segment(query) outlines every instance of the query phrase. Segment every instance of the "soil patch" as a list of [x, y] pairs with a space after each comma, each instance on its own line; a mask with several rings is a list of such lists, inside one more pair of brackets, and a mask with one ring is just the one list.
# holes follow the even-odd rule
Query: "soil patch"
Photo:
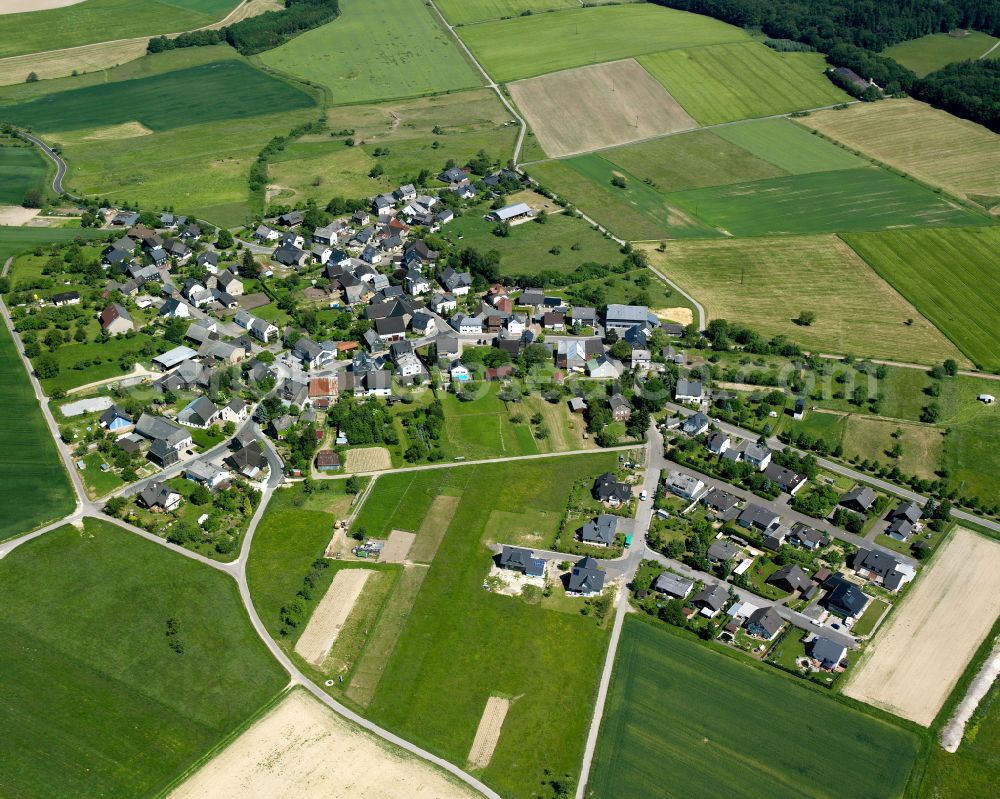
[[416, 536], [414, 533], [397, 530], [392, 530], [388, 539], [382, 550], [379, 560], [385, 563], [403, 563], [406, 559]]
[[441, 495], [434, 499], [417, 533], [409, 554], [409, 560], [420, 563], [431, 563], [457, 509], [460, 499], [459, 497]]
[[153, 131], [143, 125], [138, 120], [96, 129], [82, 139], [86, 141], [103, 141], [125, 139], [148, 135], [152, 135]]
[[34, 209], [24, 208], [20, 206], [0, 206], [0, 226], [8, 226], [17, 227], [27, 225], [40, 213], [39, 209]]
[[684, 307], [672, 307], [670, 308], [664, 308], [654, 309], [653, 313], [658, 317], [685, 325], [691, 324], [694, 320], [693, 312], [690, 308]]
[[387, 470], [392, 468], [391, 456], [388, 449], [381, 447], [363, 447], [349, 450], [346, 457], [345, 470], [350, 473], [367, 472]]
[[494, 750], [499, 740], [501, 729], [510, 705], [510, 699], [492, 696], [488, 700], [479, 724], [469, 755], [469, 767], [473, 769], [485, 768], [489, 764]]

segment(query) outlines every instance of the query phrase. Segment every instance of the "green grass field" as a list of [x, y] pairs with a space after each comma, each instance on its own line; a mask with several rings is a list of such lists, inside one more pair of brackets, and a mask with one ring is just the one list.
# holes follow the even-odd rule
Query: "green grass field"
[[451, 24], [456, 25], [517, 16], [525, 12], [537, 13], [546, 11], [579, 8], [579, 0], [441, 0], [437, 5], [444, 16]]
[[[666, 253], [650, 252], [653, 262], [703, 303], [710, 318], [722, 318], [745, 323], [766, 336], [783, 335], [810, 350], [891, 358], [912, 362], [935, 363], [948, 357], [961, 358], [961, 353], [888, 284], [881, 279], [835, 236], [817, 236], [701, 242], [677, 242], [668, 244]], [[796, 325], [793, 321], [803, 309], [817, 314], [810, 326]]]
[[[589, 187], [570, 184], [562, 191], [558, 178], [551, 187], [587, 212], [613, 232], [626, 239], [709, 238], [722, 235], [694, 215], [667, 200], [665, 195], [619, 167], [600, 155], [590, 154], [569, 159], [560, 163], [569, 167], [591, 183]], [[545, 174], [551, 174], [554, 168], [545, 163], [540, 171], [537, 166], [531, 169], [533, 173], [538, 172], [543, 182], [547, 182]], [[626, 178], [626, 188], [614, 187], [611, 182], [618, 175]], [[623, 207], [630, 209], [630, 213], [623, 213]]]
[[463, 56], [455, 43], [420, 0], [381, 0], [377, 3], [358, 0], [341, 0], [341, 15], [337, 20], [296, 37], [285, 44], [258, 56], [266, 66], [323, 87], [331, 104], [358, 103], [407, 97], [473, 87], [482, 84], [481, 78]]
[[631, 4], [577, 9], [563, 12], [534, 15], [464, 27], [458, 32], [492, 77], [499, 82], [507, 82], [569, 68], [684, 47], [749, 41], [749, 35], [740, 29], [707, 17], [648, 4]]
[[666, 137], [602, 152], [601, 157], [645, 182], [658, 191], [677, 191], [780, 176], [788, 173], [781, 166], [777, 166], [716, 134], [731, 128], [722, 128], [717, 131], [699, 131]]
[[45, 195], [47, 190], [49, 167], [49, 163], [33, 145], [25, 146], [15, 146], [11, 140], [0, 137], [0, 205], [20, 205], [29, 189], [36, 189]]
[[[346, 145], [347, 136], [311, 135], [289, 146], [269, 163], [271, 184], [282, 187], [277, 202], [295, 202], [303, 198], [314, 198], [325, 203], [332, 194], [353, 197], [369, 196], [415, 180], [422, 169], [438, 170], [450, 159], [464, 165], [482, 149], [498, 162], [504, 162], [510, 157], [516, 133], [511, 116], [491, 91], [477, 89], [467, 91], [372, 105], [333, 107], [326, 112], [330, 131], [352, 130], [355, 146]], [[384, 170], [384, 175], [373, 179], [367, 174], [378, 163]]]
[[58, 92], [9, 107], [4, 112], [6, 118], [15, 123], [44, 131], [67, 131], [108, 127], [130, 122], [138, 122], [152, 131], [168, 131], [191, 125], [251, 118], [265, 111], [292, 111], [314, 106], [314, 100], [306, 93], [239, 60], [224, 60], [153, 76]]
[[996, 259], [1000, 244], [1000, 230], [994, 228], [960, 230], [894, 231], [876, 235], [844, 236], [845, 241], [885, 279], [935, 324], [981, 369], [1000, 370], [1000, 353], [996, 345], [1000, 311], [996, 299], [1000, 294], [1000, 265]]
[[978, 59], [1000, 41], [995, 37], [976, 31], [969, 31], [967, 36], [956, 37], [945, 33], [930, 34], [889, 47], [883, 53], [922, 77], [954, 62]]
[[71, 47], [103, 41], [190, 30], [208, 25], [223, 18], [239, 4], [239, 0], [87, 0], [81, 3], [62, 8], [7, 15], [0, 29], [0, 58], [21, 54]]
[[841, 704], [776, 671], [753, 667], [690, 640], [635, 620], [626, 619], [592, 773], [593, 794], [607, 799], [645, 797], [696, 799], [723, 796], [782, 798], [851, 796], [860, 799], [890, 799], [902, 796], [919, 747], [917, 736]]
[[510, 416], [516, 411], [497, 397], [499, 385], [484, 385], [483, 395], [470, 402], [459, 401], [453, 394], [443, 394], [442, 398], [445, 414], [445, 423], [442, 447], [448, 458], [461, 456], [470, 459], [517, 456], [535, 454], [540, 450], [531, 434], [524, 435], [510, 420]]
[[858, 168], [868, 165], [866, 161], [785, 119], [767, 119], [726, 126], [715, 129], [714, 134], [791, 174], [798, 174]]
[[592, 619], [575, 613], [562, 612], [484, 591], [481, 584], [489, 569], [491, 554], [483, 542], [496, 533], [488, 523], [494, 510], [548, 511], [554, 526], [565, 507], [573, 480], [595, 476], [617, 462], [611, 453], [554, 460], [457, 468], [423, 473], [404, 488], [403, 480], [379, 481], [365, 507], [375, 505], [374, 515], [360, 514], [370, 534], [380, 527], [413, 529], [409, 500], [424, 494], [427, 506], [436, 494], [460, 495], [459, 504], [368, 709], [375, 720], [463, 766], [488, 697], [495, 694], [513, 699], [491, 762], [480, 776], [505, 797], [537, 797], [547, 769], [554, 775], [577, 774], [607, 635]]
[[41, 245], [69, 242], [78, 237], [85, 238], [92, 238], [105, 237], [108, 232], [101, 230], [73, 228], [36, 228], [10, 227], [2, 226], [0, 230], [0, 267], [4, 264], [8, 258], [25, 252]]
[[757, 41], [659, 52], [642, 57], [640, 62], [700, 124], [707, 125], [755, 117], [761, 117], [841, 103], [850, 98], [823, 74], [825, 64], [822, 55], [814, 53], [778, 53]]
[[29, 531], [44, 523], [55, 520], [72, 512], [74, 503], [70, 482], [42, 414], [12, 339], [5, 325], [0, 325], [0, 367], [5, 378], [0, 386], [0, 400], [6, 410], [0, 429], [0, 491], [0, 541]]
[[[4, 691], [0, 703], [0, 724], [6, 748], [2, 793], [17, 797], [88, 796], [125, 797], [155, 795], [250, 718], [282, 689], [288, 679], [250, 626], [233, 580], [107, 523], [87, 519], [84, 532], [68, 526], [23, 545], [0, 562], [0, 624], [5, 642]], [[183, 655], [171, 650], [166, 620], [178, 621]]]
[[669, 194], [668, 199], [697, 217], [736, 236], [868, 231], [902, 227], [939, 227], [987, 223], [987, 218], [968, 211], [936, 195], [928, 189], [885, 170], [872, 168], [833, 171], [783, 177]]

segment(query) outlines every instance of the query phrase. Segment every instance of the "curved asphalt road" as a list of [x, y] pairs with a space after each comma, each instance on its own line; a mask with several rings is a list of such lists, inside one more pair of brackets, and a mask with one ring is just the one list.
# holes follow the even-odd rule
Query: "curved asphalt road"
[[42, 140], [30, 133], [24, 131], [20, 131], [23, 136], [37, 145], [49, 159], [55, 163], [57, 171], [52, 181], [52, 187], [55, 192], [60, 195], [65, 193], [63, 187], [62, 182], [67, 170], [67, 165], [60, 155], [58, 154]]

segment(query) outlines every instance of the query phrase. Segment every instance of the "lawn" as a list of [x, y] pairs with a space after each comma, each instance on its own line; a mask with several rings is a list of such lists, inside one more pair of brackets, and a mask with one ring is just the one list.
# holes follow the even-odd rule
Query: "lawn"
[[639, 61], [700, 124], [709, 125], [755, 117], [762, 117], [841, 103], [851, 99], [824, 75], [825, 61], [820, 53], [779, 53], [756, 41], [672, 50], [646, 55]]
[[482, 458], [503, 457], [535, 454], [539, 451], [533, 437], [518, 435], [517, 427], [509, 419], [515, 412], [524, 412], [514, 405], [509, 405], [498, 398], [499, 384], [483, 383], [481, 395], [469, 402], [459, 400], [451, 393], [441, 393], [445, 415], [444, 432], [442, 439], [442, 447], [447, 458], [461, 457], [473, 460]]
[[517, 16], [525, 12], [536, 13], [555, 10], [579, 8], [579, 0], [441, 0], [437, 4], [445, 18], [453, 25], [460, 25], [471, 22], [476, 22]]
[[[290, 650], [304, 626], [298, 628], [286, 639], [281, 636], [281, 608], [294, 599], [314, 561], [322, 556], [332, 537], [334, 522], [347, 515], [352, 497], [344, 492], [345, 480], [318, 482], [316, 492], [307, 496], [300, 485], [276, 491], [254, 535], [247, 567], [247, 578], [254, 604], [264, 624], [272, 635]], [[315, 602], [319, 599], [333, 577], [332, 570], [326, 570], [321, 588], [316, 591]]]
[[87, 0], [81, 3], [61, 8], [7, 15], [0, 29], [0, 58], [21, 54], [76, 46], [113, 39], [123, 39], [163, 33], [179, 32], [206, 26], [225, 17], [239, 4], [238, 0]]
[[[84, 533], [68, 526], [21, 546], [0, 562], [0, 624], [5, 642], [5, 681], [0, 722], [6, 749], [2, 792], [17, 797], [86, 796], [127, 797], [156, 795], [247, 721], [284, 688], [287, 677], [250, 626], [233, 580], [109, 524], [87, 519]], [[167, 620], [176, 619], [179, 634], [167, 635]], [[183, 645], [182, 654], [170, 648], [173, 640]]]
[[[713, 133], [725, 140], [772, 164], [790, 174], [798, 174], [859, 168], [868, 165], [866, 161], [854, 155], [846, 150], [786, 119], [764, 119], [716, 128]], [[732, 182], [747, 178], [735, 178]]]
[[[144, 362], [148, 364], [149, 360], [144, 354], [146, 343], [152, 343], [156, 355], [171, 348], [172, 343], [161, 337], [155, 339], [141, 332], [132, 337], [118, 336], [99, 342], [63, 344], [52, 354], [61, 369], [55, 377], [39, 380], [47, 396], [60, 389], [66, 390], [89, 383], [110, 378], [123, 376], [132, 370], [132, 362]], [[124, 358], [128, 361], [127, 370], [121, 367]]]
[[[862, 616], [853, 626], [851, 631], [854, 635], [859, 636], [870, 634], [876, 624], [882, 617], [889, 605], [886, 601], [877, 598], [873, 598]], [[904, 554], [909, 554], [909, 552], [904, 550]], [[906, 550], [910, 549], [906, 546]]]
[[507, 82], [564, 69], [678, 48], [733, 42], [749, 42], [749, 35], [740, 29], [707, 17], [654, 5], [641, 3], [628, 5], [581, 8], [557, 13], [539, 14], [463, 27], [458, 32], [491, 76], [499, 82]]
[[[464, 767], [487, 698], [495, 694], [514, 699], [491, 761], [479, 776], [504, 796], [514, 798], [536, 796], [546, 775], [577, 774], [608, 634], [591, 617], [553, 610], [482, 590], [492, 555], [483, 542], [494, 536], [489, 523], [493, 510], [515, 508], [560, 514], [565, 508], [572, 481], [595, 475], [613, 466], [616, 460], [610, 453], [556, 460], [457, 468], [425, 473], [439, 477], [439, 486], [425, 483], [424, 491], [460, 493], [460, 501], [369, 707], [371, 718]], [[398, 486], [380, 480], [368, 502], [380, 507], [399, 501]]]
[[272, 112], [309, 108], [315, 105], [313, 98], [300, 89], [256, 69], [243, 60], [222, 60], [166, 73], [56, 92], [7, 107], [4, 112], [6, 120], [47, 132], [102, 128], [137, 122], [154, 132], [168, 131], [194, 124], [246, 119], [257, 116], [265, 109]]
[[73, 512], [74, 502], [70, 482], [6, 325], [0, 328], [0, 371], [5, 377], [0, 383], [0, 404], [6, 409], [0, 431], [0, 500], [0, 541], [28, 531]]
[[880, 275], [892, 285], [947, 336], [981, 369], [1000, 371], [1000, 351], [997, 347], [997, 330], [1000, 325], [1000, 308], [996, 300], [1000, 293], [1000, 263], [996, 260], [1000, 247], [1000, 231], [996, 228], [984, 229], [895, 231], [878, 234], [843, 236], [844, 240]]
[[[920, 746], [915, 735], [842, 704], [774, 670], [753, 667], [690, 640], [633, 619], [626, 619], [592, 772], [591, 786], [598, 797], [630, 799], [638, 796], [693, 799], [722, 796], [763, 797], [770, 799], [846, 796], [877, 799], [902, 796]], [[821, 741], [822, 757], [816, 754]]]
[[[618, 167], [601, 155], [591, 154], [569, 159], [563, 162], [543, 164], [531, 168], [531, 173], [562, 196], [577, 205], [614, 233], [626, 239], [637, 240], [654, 240], [676, 238], [710, 238], [722, 235], [697, 218], [666, 199], [664, 195], [635, 176]], [[563, 177], [567, 167], [580, 177], [567, 181]], [[616, 177], [625, 178], [625, 187], [614, 186], [611, 182]]]
[[48, 187], [49, 161], [32, 145], [25, 145], [17, 140], [0, 137], [0, 205], [20, 205], [29, 189], [36, 189], [45, 195]]
[[79, 237], [88, 239], [107, 236], [107, 231], [90, 229], [5, 227], [0, 227], [0, 267], [9, 258], [40, 246], [56, 243], [64, 243], [69, 242]]
[[[376, 3], [359, 0], [341, 0], [341, 16], [334, 21], [298, 36], [277, 48], [262, 53], [257, 57], [267, 66], [325, 88], [329, 104], [368, 102], [450, 91], [481, 85], [481, 77], [463, 56], [455, 43], [421, 0], [380, 0]], [[359, 47], [365, 57], [359, 59]]]
[[986, 128], [911, 99], [894, 99], [876, 103], [860, 103], [845, 109], [819, 112], [802, 119], [800, 123], [928, 183], [942, 187], [948, 191], [974, 199], [988, 208], [1000, 204], [1000, 137]]
[[[843, 449], [845, 458], [858, 457], [888, 465], [897, 464], [905, 475], [914, 474], [924, 479], [935, 480], [935, 472], [942, 468], [944, 441], [942, 430], [936, 427], [917, 424], [909, 424], [869, 417], [852, 415], [848, 417], [847, 426], [843, 441]], [[904, 451], [897, 460], [889, 454], [897, 440]], [[902, 431], [898, 439], [892, 437], [897, 430]]]
[[659, 191], [676, 191], [728, 184], [739, 181], [748, 181], [780, 176], [788, 173], [782, 165], [777, 166], [758, 154], [750, 152], [739, 143], [730, 143], [722, 133], [737, 128], [732, 127], [711, 131], [700, 131], [665, 137], [601, 152], [601, 157]]
[[[549, 215], [545, 224], [529, 223], [514, 226], [508, 237], [498, 237], [492, 234], [495, 224], [484, 220], [480, 212], [474, 211], [459, 218], [443, 229], [442, 235], [460, 247], [472, 247], [482, 251], [497, 250], [501, 255], [501, 274], [532, 274], [545, 271], [569, 273], [584, 263], [619, 264], [623, 259], [617, 244], [593, 229], [583, 220], [559, 214]], [[554, 247], [560, 248], [558, 254], [551, 252]]]
[[954, 36], [948, 33], [934, 33], [894, 45], [884, 50], [882, 54], [891, 58], [916, 73], [919, 78], [954, 62], [978, 59], [996, 45], [1000, 40], [987, 34], [976, 31], [969, 31], [963, 36]]
[[[905, 300], [835, 236], [813, 236], [703, 242], [670, 242], [664, 252], [648, 251], [655, 265], [704, 303], [708, 317], [743, 322], [766, 336], [783, 335], [807, 348], [822, 351], [932, 363], [948, 357], [961, 358], [961, 353]], [[794, 324], [801, 311], [811, 311], [817, 316], [810, 326]]]
[[[438, 170], [449, 160], [464, 165], [481, 150], [500, 163], [510, 158], [516, 133], [511, 116], [493, 93], [483, 88], [467, 91], [372, 105], [333, 107], [326, 112], [330, 132], [350, 131], [349, 135], [310, 135], [289, 146], [269, 163], [270, 182], [292, 192], [280, 195], [282, 202], [292, 202], [312, 197], [325, 203], [331, 195], [365, 197], [414, 181], [423, 169]], [[385, 172], [380, 178], [369, 178], [368, 173], [378, 163]], [[348, 137], [356, 143], [354, 147], [346, 143]]]
[[782, 177], [668, 194], [667, 199], [705, 221], [738, 236], [866, 231], [905, 227], [934, 227], [983, 224], [988, 220], [936, 195], [932, 191], [883, 169], [870, 168], [832, 171]]

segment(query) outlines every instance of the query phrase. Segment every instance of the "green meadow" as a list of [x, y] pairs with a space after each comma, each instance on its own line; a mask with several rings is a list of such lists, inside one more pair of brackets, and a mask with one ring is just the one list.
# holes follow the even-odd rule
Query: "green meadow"
[[786, 119], [764, 119], [720, 127], [711, 131], [717, 136], [791, 174], [799, 174], [860, 168], [869, 165], [867, 161]]
[[555, 13], [536, 14], [463, 27], [458, 32], [492, 77], [499, 82], [507, 82], [565, 69], [678, 48], [692, 48], [703, 45], [749, 41], [749, 35], [740, 29], [707, 17], [644, 3], [584, 8]]
[[997, 331], [1000, 324], [1000, 263], [997, 255], [1000, 250], [1000, 229], [993, 227], [980, 229], [891, 231], [886, 233], [844, 236], [845, 241], [880, 275], [893, 286], [940, 329], [982, 370], [1000, 371], [1000, 353], [997, 346]]
[[[23, 799], [74, 796], [134, 797], [156, 795], [246, 722], [281, 691], [288, 679], [249, 624], [234, 580], [108, 523], [87, 519], [83, 531], [67, 526], [19, 547], [0, 562], [0, 625], [5, 643], [3, 694], [0, 698], [0, 728], [5, 746], [2, 793]], [[177, 633], [168, 636], [168, 620], [174, 620]]]
[[738, 796], [753, 799], [797, 799], [804, 796], [826, 799], [849, 796], [859, 799], [894, 799], [902, 797], [921, 745], [917, 735], [851, 708], [773, 669], [765, 669], [633, 618], [625, 621], [589, 785], [597, 796], [612, 799], [656, 796], [665, 799], [713, 799], [720, 796]]
[[5, 410], [0, 429], [0, 540], [12, 537], [69, 514], [74, 508], [73, 493], [68, 476], [40, 410], [29, 380], [6, 324], [0, 326], [0, 372], [5, 376], [0, 385], [0, 401]]
[[483, 84], [481, 77], [463, 56], [454, 41], [421, 0], [380, 0], [376, 3], [359, 0], [341, 0], [341, 13], [337, 20], [298, 36], [277, 48], [257, 56], [265, 66], [324, 88], [330, 104], [356, 103], [393, 99], [473, 87]]
[[441, 12], [450, 24], [457, 25], [516, 16], [526, 12], [535, 13], [557, 10], [580, 8], [579, 0], [441, 0], [437, 4]]
[[414, 529], [413, 505], [422, 496], [424, 509], [441, 493], [460, 499], [368, 708], [371, 718], [463, 767], [488, 698], [492, 695], [513, 699], [490, 763], [478, 776], [503, 795], [515, 799], [537, 796], [546, 775], [577, 774], [607, 640], [607, 631], [577, 610], [583, 603], [557, 611], [519, 597], [504, 596], [482, 590], [493, 557], [485, 542], [503, 537], [511, 520], [496, 511], [529, 514], [536, 525], [546, 518], [551, 528], [540, 533], [552, 535], [576, 480], [590, 480], [618, 462], [614, 455], [607, 453], [543, 461], [463, 467], [426, 472], [412, 479], [379, 480], [358, 520], [372, 536], [385, 529]]
[[80, 3], [60, 8], [6, 15], [0, 29], [0, 58], [28, 53], [72, 47], [98, 42], [190, 30], [208, 25], [223, 18], [239, 4], [239, 0], [86, 0]]
[[851, 99], [823, 74], [825, 63], [821, 55], [814, 53], [778, 53], [757, 41], [672, 50], [644, 56], [640, 62], [700, 124], [708, 125], [755, 117], [761, 117], [841, 103]]
[[868, 231], [899, 227], [959, 226], [987, 222], [986, 218], [966, 210], [913, 182], [882, 169], [868, 168], [795, 175], [669, 194], [667, 199], [701, 219], [736, 236]]
[[0, 137], [0, 205], [19, 205], [24, 199], [26, 191], [34, 189], [46, 194], [50, 164], [34, 145], [23, 146], [10, 140]]
[[[977, 31], [969, 31], [963, 36], [953, 36], [947, 33], [935, 33], [897, 44], [885, 49], [883, 53], [922, 77], [953, 62], [979, 59], [1000, 41], [996, 37]], [[997, 57], [997, 50], [993, 50], [990, 57]]]
[[3, 114], [12, 122], [44, 131], [68, 131], [93, 128], [103, 128], [136, 121], [153, 131], [167, 131], [195, 124], [245, 119], [259, 115], [264, 109], [289, 111], [311, 107], [316, 103], [308, 94], [239, 60], [225, 60], [152, 76], [57, 92], [8, 107]]

